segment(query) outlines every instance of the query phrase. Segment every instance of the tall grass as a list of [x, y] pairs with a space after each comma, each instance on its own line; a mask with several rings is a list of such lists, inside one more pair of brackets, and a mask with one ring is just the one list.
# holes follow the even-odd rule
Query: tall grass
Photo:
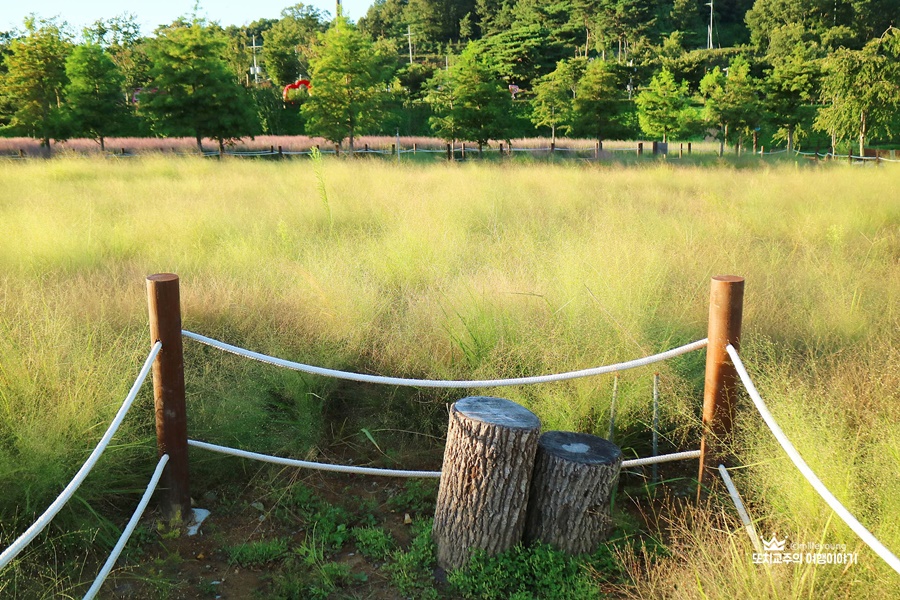
[[[900, 550], [897, 509], [898, 436], [898, 292], [900, 288], [900, 205], [891, 194], [900, 184], [899, 169], [815, 168], [787, 163], [757, 169], [644, 167], [616, 168], [524, 164], [400, 166], [362, 160], [310, 162], [268, 163], [150, 158], [121, 164], [89, 159], [0, 164], [0, 336], [0, 545], [8, 544], [67, 482], [115, 412], [149, 346], [143, 277], [166, 270], [181, 275], [184, 327], [250, 348], [321, 365], [412, 377], [473, 378], [534, 374], [588, 367], [649, 354], [705, 336], [709, 276], [732, 272], [747, 277], [743, 354], [779, 422], [823, 480], [891, 549]], [[354, 422], [440, 434], [453, 393], [403, 392], [324, 381], [226, 357], [187, 342], [189, 429], [194, 437], [260, 450], [312, 455], [326, 433]], [[668, 597], [774, 597], [878, 595], [899, 581], [867, 549], [847, 574], [824, 567], [809, 575], [779, 571], [771, 577], [749, 564], [751, 550], [738, 534], [723, 537], [709, 510], [675, 522], [681, 557], [648, 574], [636, 569], [628, 595]], [[830, 540], [859, 546], [782, 456], [749, 406], [740, 411], [737, 454], [750, 465], [737, 479], [763, 534], [787, 535], [794, 541]], [[128, 504], [143, 484], [153, 465], [152, 399], [145, 389], [112, 450], [85, 485], [80, 504], [60, 517], [50, 541], [74, 524], [109, 533], [116, 503]], [[612, 383], [602, 377], [546, 386], [485, 391], [523, 402], [538, 413], [546, 428], [579, 429], [605, 435]], [[669, 447], [695, 446], [703, 363], [699, 353], [661, 365], [663, 415]], [[617, 440], [631, 455], [646, 452], [652, 371], [623, 373], [617, 410]], [[200, 479], [224, 476], [204, 466], [213, 458], [196, 455]]]

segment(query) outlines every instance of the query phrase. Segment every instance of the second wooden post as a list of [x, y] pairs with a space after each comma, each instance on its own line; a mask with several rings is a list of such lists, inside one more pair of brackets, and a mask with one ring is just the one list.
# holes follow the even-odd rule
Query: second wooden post
[[481, 549], [493, 556], [511, 548], [522, 540], [531, 475], [540, 432], [540, 420], [531, 411], [509, 400], [491, 397], [469, 397], [456, 402], [450, 409], [449, 425], [433, 529], [438, 565], [446, 570], [464, 568], [474, 550]]
[[715, 469], [718, 460], [722, 458], [730, 438], [734, 416], [734, 402], [738, 380], [738, 375], [726, 351], [726, 346], [730, 344], [739, 350], [740, 344], [744, 288], [744, 278], [737, 276], [714, 276], [711, 281], [703, 412], [702, 418], [703, 432], [700, 449], [701, 453], [698, 480], [698, 498], [708, 469]]
[[167, 453], [170, 459], [163, 472], [162, 487], [166, 489], [162, 510], [168, 520], [177, 522], [188, 518], [191, 509], [188, 472], [188, 448], [187, 444], [184, 369], [180, 306], [179, 280], [177, 274], [163, 273], [147, 276], [147, 286], [151, 342], [162, 341], [162, 348], [152, 367], [158, 448], [159, 457]]

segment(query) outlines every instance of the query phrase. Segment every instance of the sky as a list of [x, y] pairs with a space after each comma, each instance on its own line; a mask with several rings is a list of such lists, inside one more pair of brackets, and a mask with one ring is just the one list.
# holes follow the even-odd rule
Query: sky
[[[70, 24], [75, 34], [80, 34], [82, 28], [100, 19], [106, 19], [128, 12], [134, 14], [145, 35], [149, 35], [158, 25], [170, 23], [178, 17], [192, 13], [195, 0], [132, 0], [125, 2], [118, 0], [0, 0], [0, 31], [22, 29], [23, 20], [30, 12], [45, 18], [57, 16]], [[278, 19], [282, 8], [296, 4], [300, 0], [201, 0], [199, 15], [210, 21], [217, 21], [224, 27], [231, 25], [244, 25], [261, 18]], [[343, 0], [343, 13], [355, 22], [365, 14], [373, 0]], [[303, 3], [329, 12], [333, 16], [335, 12], [335, 0], [304, 0]]]

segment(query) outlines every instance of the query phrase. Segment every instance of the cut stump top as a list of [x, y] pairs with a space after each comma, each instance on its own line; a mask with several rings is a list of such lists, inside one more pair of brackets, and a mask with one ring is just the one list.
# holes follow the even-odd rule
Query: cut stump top
[[538, 443], [541, 450], [564, 460], [577, 463], [591, 465], [611, 465], [622, 459], [621, 449], [613, 443], [605, 439], [590, 434], [559, 431], [548, 431], [541, 436]]
[[502, 427], [525, 429], [540, 429], [540, 421], [536, 415], [526, 408], [510, 400], [496, 397], [478, 396], [472, 396], [461, 399], [454, 404], [454, 408], [466, 418]]

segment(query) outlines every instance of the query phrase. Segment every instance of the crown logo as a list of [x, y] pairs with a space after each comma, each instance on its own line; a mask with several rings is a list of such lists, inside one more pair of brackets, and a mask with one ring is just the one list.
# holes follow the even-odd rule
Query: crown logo
[[774, 534], [770, 540], [762, 539], [763, 547], [766, 552], [780, 552], [784, 551], [786, 543], [786, 539], [779, 541]]

